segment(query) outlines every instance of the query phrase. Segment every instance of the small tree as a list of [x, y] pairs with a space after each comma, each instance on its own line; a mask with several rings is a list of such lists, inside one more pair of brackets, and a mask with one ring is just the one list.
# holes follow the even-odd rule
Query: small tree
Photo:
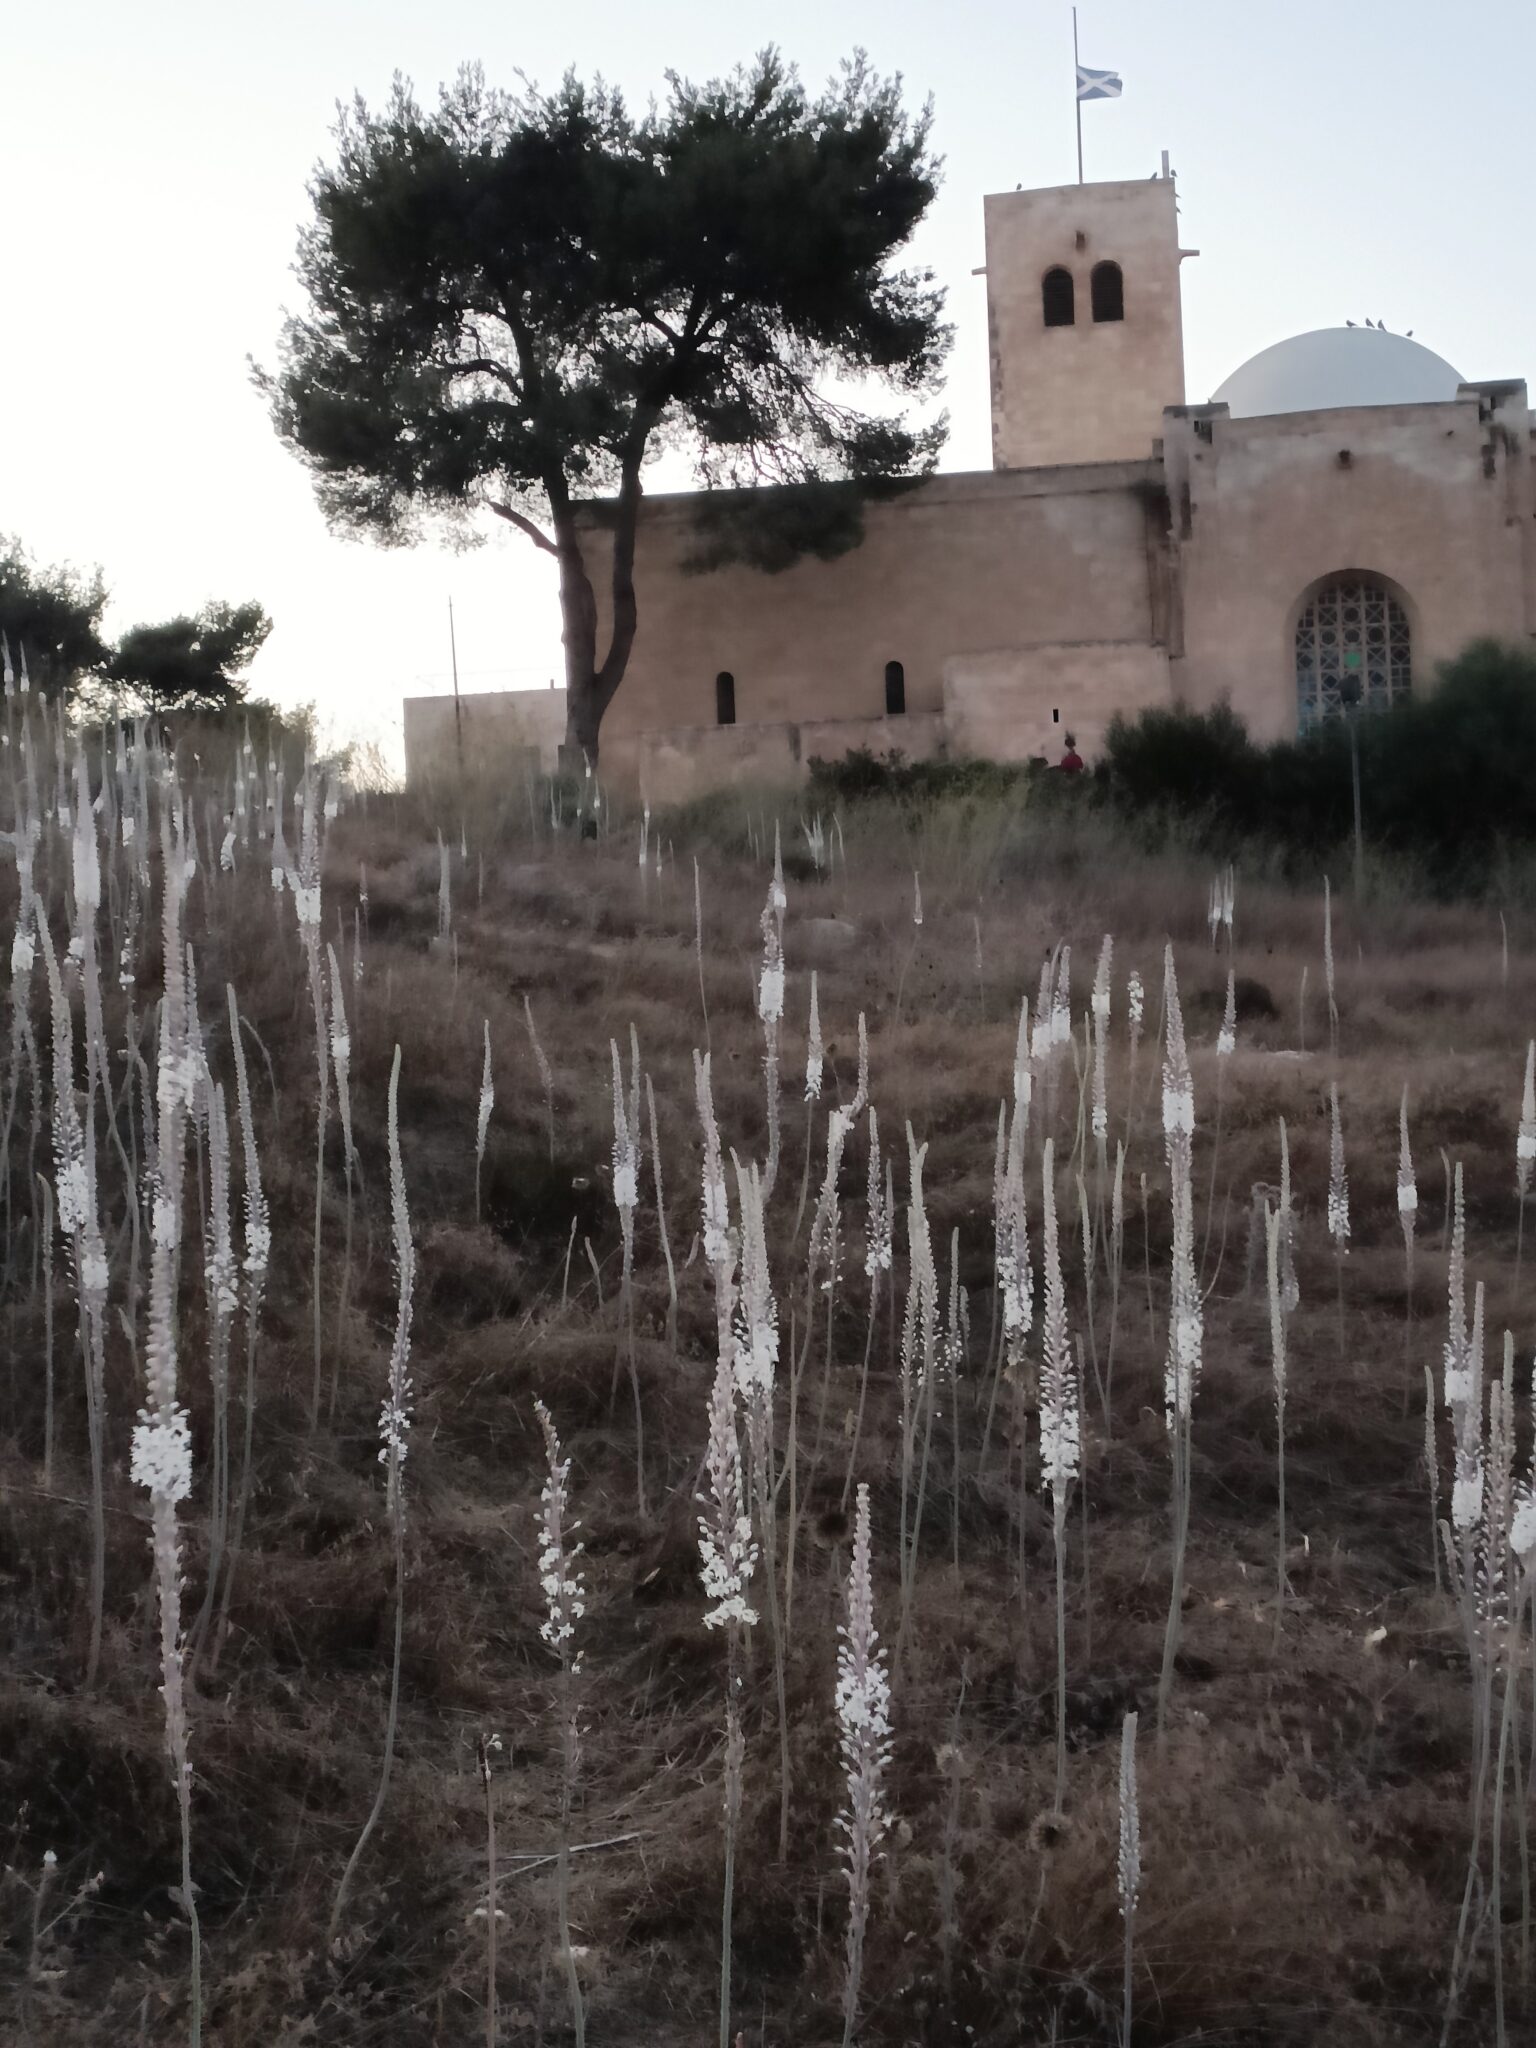
[[123, 635], [107, 661], [107, 676], [143, 696], [153, 711], [223, 709], [243, 699], [247, 687], [244, 673], [270, 633], [272, 621], [259, 604], [210, 603], [194, 616], [183, 615], [161, 624], [135, 626]]
[[100, 635], [101, 616], [108, 596], [99, 568], [88, 573], [66, 566], [39, 567], [15, 536], [0, 536], [0, 628], [18, 672], [24, 658], [31, 686], [52, 697], [68, 692], [80, 678], [98, 670], [107, 653]]
[[[279, 434], [307, 464], [332, 527], [408, 543], [432, 520], [463, 532], [490, 510], [558, 562], [570, 741], [595, 763], [600, 722], [624, 676], [638, 622], [633, 570], [643, 465], [666, 447], [687, 447], [706, 487], [772, 483], [785, 488], [726, 500], [700, 540], [701, 565], [741, 558], [768, 569], [858, 543], [863, 500], [933, 468], [945, 428], [861, 411], [849, 394], [866, 379], [912, 398], [933, 390], [951, 339], [928, 271], [891, 269], [937, 189], [928, 109], [909, 119], [896, 80], [881, 81], [858, 53], [816, 100], [771, 48], [728, 78], [699, 88], [670, 73], [667, 102], [636, 120], [615, 90], [567, 76], [557, 92], [498, 93], [467, 67], [428, 114], [399, 80], [382, 115], [357, 102], [337, 125], [338, 160], [317, 170], [297, 267], [311, 310], [286, 322], [276, 373], [255, 372]], [[582, 545], [581, 498], [610, 493], [612, 631], [599, 659], [597, 602]]]

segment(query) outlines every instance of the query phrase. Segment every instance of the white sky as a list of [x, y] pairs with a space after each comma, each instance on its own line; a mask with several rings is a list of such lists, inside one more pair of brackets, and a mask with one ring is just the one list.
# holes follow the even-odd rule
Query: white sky
[[[113, 594], [109, 629], [194, 608], [210, 597], [261, 600], [277, 621], [252, 684], [283, 703], [315, 701], [328, 733], [376, 737], [397, 751], [401, 696], [449, 686], [446, 602], [453, 595], [464, 688], [536, 687], [559, 673], [558, 609], [543, 557], [500, 532], [480, 552], [388, 551], [328, 536], [300, 465], [279, 445], [245, 373], [248, 354], [271, 362], [282, 309], [300, 299], [290, 268], [310, 168], [328, 149], [335, 102], [358, 91], [377, 104], [398, 68], [427, 100], [464, 59], [480, 58], [494, 83], [601, 70], [643, 105], [671, 66], [700, 79], [727, 69], [773, 39], [815, 84], [860, 42], [881, 71], [903, 71], [912, 100], [933, 94], [946, 182], [915, 251], [950, 288], [949, 469], [989, 467], [981, 207], [983, 192], [1068, 182], [1075, 175], [1070, 8], [1053, 0], [888, 0], [882, 7], [788, 0], [704, 9], [670, 0], [535, 8], [505, 0], [276, 0], [238, 9], [226, 0], [56, 0], [9, 14], [0, 138], [5, 317], [0, 322], [0, 532], [15, 530], [40, 559], [103, 565]], [[1083, 62], [1123, 73], [1125, 98], [1083, 109], [1089, 179], [1151, 175], [1165, 146], [1179, 175], [1184, 241], [1204, 253], [1183, 267], [1189, 398], [1202, 400], [1238, 362], [1287, 333], [1369, 316], [1425, 342], [1469, 377], [1525, 375], [1536, 289], [1525, 247], [1530, 166], [1522, 80], [1531, 19], [1526, 0], [1485, 0], [1473, 19], [1426, 0], [1087, 0], [1080, 13]]]

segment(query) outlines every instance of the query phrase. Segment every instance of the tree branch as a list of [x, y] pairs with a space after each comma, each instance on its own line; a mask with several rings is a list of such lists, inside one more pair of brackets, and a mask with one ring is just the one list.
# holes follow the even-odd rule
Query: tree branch
[[489, 500], [489, 508], [532, 540], [540, 549], [558, 557], [559, 549], [535, 522], [505, 502]]

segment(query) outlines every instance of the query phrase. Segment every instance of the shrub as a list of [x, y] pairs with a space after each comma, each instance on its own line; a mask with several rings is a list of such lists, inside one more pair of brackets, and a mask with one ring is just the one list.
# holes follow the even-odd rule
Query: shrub
[[945, 756], [923, 761], [909, 761], [899, 748], [878, 756], [866, 748], [853, 750], [835, 761], [813, 756], [808, 766], [812, 798], [847, 801], [873, 797], [896, 797], [922, 803], [958, 797], [994, 796], [1019, 793], [1036, 778], [1032, 765]]
[[[1408, 866], [1436, 891], [1486, 891], [1495, 884], [1500, 856], [1536, 850], [1536, 818], [1529, 793], [1536, 784], [1536, 653], [1484, 639], [1441, 668], [1425, 693], [1381, 713], [1361, 717], [1357, 724], [1363, 832], [1373, 848]], [[1258, 748], [1228, 705], [1205, 712], [1158, 709], [1112, 723], [1097, 783], [1106, 800], [1129, 822], [1175, 821], [1184, 837], [1206, 852], [1253, 854], [1276, 848], [1282, 868], [1304, 874], [1337, 859], [1354, 831], [1349, 727], [1336, 721], [1296, 739]]]
[[1099, 780], [1115, 803], [1132, 813], [1162, 809], [1188, 820], [1203, 819], [1214, 826], [1234, 825], [1251, 814], [1262, 775], [1262, 754], [1251, 741], [1241, 720], [1223, 703], [1205, 713], [1178, 707], [1152, 709], [1130, 722], [1117, 713], [1109, 728]]

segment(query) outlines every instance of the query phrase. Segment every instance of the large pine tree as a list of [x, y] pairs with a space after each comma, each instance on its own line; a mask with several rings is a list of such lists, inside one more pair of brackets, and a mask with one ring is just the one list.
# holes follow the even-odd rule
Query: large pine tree
[[[636, 633], [635, 539], [645, 462], [665, 447], [687, 448], [706, 487], [773, 483], [782, 489], [726, 499], [699, 539], [700, 562], [746, 559], [765, 570], [857, 545], [863, 502], [933, 468], [944, 431], [859, 402], [869, 381], [910, 401], [935, 389], [951, 337], [929, 272], [892, 267], [937, 189], [928, 110], [908, 116], [897, 80], [881, 80], [858, 53], [817, 99], [771, 49], [749, 67], [700, 88], [672, 75], [666, 102], [637, 119], [614, 90], [568, 76], [557, 92], [500, 93], [470, 67], [427, 113], [403, 81], [379, 115], [358, 101], [338, 124], [336, 161], [317, 170], [297, 267], [310, 307], [285, 325], [277, 370], [257, 373], [280, 435], [306, 462], [331, 525], [398, 543], [493, 512], [558, 561], [571, 743], [595, 764], [601, 720], [623, 678]], [[599, 649], [597, 606], [577, 509], [595, 494], [610, 499], [612, 634]]]

